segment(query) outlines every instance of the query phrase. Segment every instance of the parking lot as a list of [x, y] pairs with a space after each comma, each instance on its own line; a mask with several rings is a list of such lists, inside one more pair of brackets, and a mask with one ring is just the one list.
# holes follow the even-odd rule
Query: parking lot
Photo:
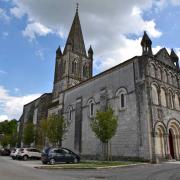
[[20, 160], [13, 160], [11, 157], [7, 156], [1, 156], [0, 159], [12, 164], [19, 165], [17, 166], [32, 167], [33, 168], [37, 166], [41, 166], [42, 164], [41, 160], [30, 160], [26, 161]]
[[31, 160], [25, 161], [13, 160], [9, 157], [4, 157], [0, 156], [0, 179], [3, 180], [60, 180], [96, 180], [100, 179], [109, 180], [126, 180], [124, 179], [131, 180], [180, 180], [180, 162], [171, 162], [160, 164], [151, 164], [138, 166], [119, 168], [108, 169], [90, 170], [63, 170], [45, 170], [33, 168], [36, 166], [42, 166], [41, 161], [37, 161]]

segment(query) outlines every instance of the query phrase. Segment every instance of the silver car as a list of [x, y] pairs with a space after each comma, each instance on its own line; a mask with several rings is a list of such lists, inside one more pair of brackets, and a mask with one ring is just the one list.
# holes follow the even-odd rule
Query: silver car
[[21, 148], [16, 148], [12, 150], [10, 156], [13, 160], [17, 159], [17, 154], [19, 153], [20, 149]]

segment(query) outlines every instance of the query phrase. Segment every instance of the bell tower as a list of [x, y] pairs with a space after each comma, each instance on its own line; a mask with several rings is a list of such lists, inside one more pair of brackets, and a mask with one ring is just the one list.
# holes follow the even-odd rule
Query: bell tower
[[145, 30], [144, 33], [141, 43], [142, 49], [142, 55], [148, 55], [152, 56], [153, 55], [152, 50], [152, 46], [151, 48], [152, 43], [151, 39], [149, 37], [146, 32]]
[[54, 77], [53, 100], [54, 99], [58, 98], [59, 93], [79, 83], [92, 77], [93, 66], [93, 50], [91, 46], [90, 47], [88, 51], [88, 55], [87, 55], [82, 31], [80, 22], [78, 8], [78, 4], [77, 6], [74, 18], [65, 46], [63, 53], [61, 51], [60, 47], [56, 50], [56, 55], [55, 76]]

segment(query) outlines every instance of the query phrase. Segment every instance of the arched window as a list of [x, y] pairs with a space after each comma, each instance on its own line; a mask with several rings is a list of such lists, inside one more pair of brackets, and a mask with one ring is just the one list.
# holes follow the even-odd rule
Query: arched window
[[63, 64], [63, 73], [65, 73], [66, 69], [66, 61], [64, 61]]
[[169, 72], [168, 75], [168, 83], [171, 84], [172, 84], [173, 80], [173, 77], [171, 72]]
[[167, 106], [166, 99], [166, 94], [164, 88], [161, 88], [160, 94], [161, 100], [161, 105], [165, 107]]
[[87, 65], [84, 65], [83, 68], [83, 75], [84, 77], [88, 77], [88, 69]]
[[72, 106], [69, 106], [66, 111], [67, 116], [67, 120], [70, 121], [72, 120], [72, 108], [73, 110]]
[[72, 63], [72, 73], [75, 74], [77, 73], [77, 61], [75, 59]]
[[95, 103], [93, 99], [91, 99], [88, 101], [89, 109], [89, 117], [93, 117], [94, 115], [95, 109], [94, 105], [95, 107]]
[[157, 67], [157, 77], [160, 81], [161, 79], [161, 68], [159, 67]]
[[158, 92], [157, 86], [154, 84], [151, 85], [152, 91], [152, 100], [153, 104], [158, 105], [159, 105]]
[[174, 78], [173, 83], [177, 88], [178, 86], [178, 77], [175, 75]]
[[118, 91], [116, 93], [117, 98], [118, 96], [118, 105], [120, 110], [121, 110], [125, 109], [127, 105], [126, 103], [127, 99], [126, 101], [127, 93], [127, 92], [125, 88], [122, 88], [118, 89]]
[[175, 108], [178, 110], [180, 110], [180, 108], [179, 97], [177, 93], [175, 95]]
[[173, 99], [173, 95], [172, 91], [169, 91], [168, 96], [169, 94], [169, 107], [172, 108], [174, 107]]
[[156, 70], [154, 64], [151, 63], [150, 66], [150, 76], [154, 77], [155, 78], [156, 77], [155, 73], [156, 75]]
[[162, 80], [165, 82], [167, 82], [167, 73], [165, 69], [164, 69], [162, 73]]

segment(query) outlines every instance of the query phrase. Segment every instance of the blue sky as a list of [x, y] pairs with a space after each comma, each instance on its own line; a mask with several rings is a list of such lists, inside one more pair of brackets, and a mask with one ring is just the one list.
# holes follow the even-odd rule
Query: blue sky
[[[23, 105], [38, 97], [41, 94], [52, 91], [54, 73], [55, 55], [55, 51], [60, 44], [63, 49], [72, 21], [75, 11], [77, 1], [71, 0], [68, 1], [62, 0], [29, 0], [0, 0], [0, 120], [16, 118], [18, 119], [22, 112]], [[122, 0], [103, 0], [95, 1], [79, 0], [80, 7], [79, 12], [87, 50], [91, 44], [94, 50], [95, 55], [94, 60], [94, 75], [124, 61], [133, 56], [141, 54], [141, 50], [140, 41], [144, 30], [147, 31], [153, 42], [153, 50], [155, 54], [161, 47], [174, 48], [179, 56], [180, 54], [180, 43], [179, 39], [180, 25], [179, 19], [180, 15], [180, 0], [128, 0], [125, 2]]]

